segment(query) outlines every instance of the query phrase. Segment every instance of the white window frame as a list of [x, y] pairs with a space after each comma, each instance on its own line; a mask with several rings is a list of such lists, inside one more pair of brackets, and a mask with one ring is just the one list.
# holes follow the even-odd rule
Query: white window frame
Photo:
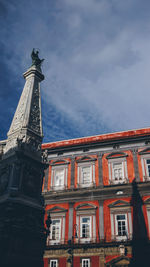
[[50, 260], [50, 267], [52, 267], [52, 264], [55, 263], [56, 263], [56, 266], [54, 267], [58, 267], [58, 260]]
[[[61, 218], [53, 218], [52, 221], [51, 225], [50, 238], [52, 240], [54, 240], [54, 242], [59, 242], [61, 239], [61, 220], [62, 222]], [[55, 227], [57, 227], [58, 230], [59, 228], [59, 235], [58, 233], [59, 237], [56, 239], [51, 238], [53, 237], [53, 232]], [[59, 221], [59, 225], [58, 223], [56, 226], [52, 223], [55, 221]], [[55, 234], [56, 236], [56, 232], [55, 230]]]
[[[89, 187], [95, 184], [95, 161], [89, 162], [90, 161], [86, 162], [78, 163], [78, 169], [77, 182], [79, 187]], [[90, 168], [90, 175], [89, 182], [85, 183], [84, 184], [83, 177], [83, 168]]]
[[145, 181], [150, 180], [150, 178], [148, 170], [147, 162], [145, 161], [150, 160], [150, 154], [145, 154], [147, 155], [141, 155], [142, 170], [143, 172], [143, 180]]
[[[68, 165], [59, 165], [57, 166], [52, 166], [51, 177], [51, 188], [54, 190], [61, 190], [67, 187], [68, 171]], [[64, 172], [62, 184], [58, 185], [55, 184], [55, 182], [57, 171], [61, 171], [62, 170]]]
[[[82, 259], [82, 267], [86, 267], [84, 266], [89, 267], [90, 267], [90, 259], [86, 258], [87, 259]], [[86, 264], [86, 265], [85, 266], [85, 264]], [[88, 265], [87, 266], [87, 264], [88, 264]]]
[[[89, 243], [93, 241], [95, 242], [96, 238], [96, 217], [95, 212], [91, 212], [91, 209], [88, 214], [87, 212], [87, 210], [85, 214], [81, 213], [82, 214], [78, 213], [77, 216], [77, 236], [76, 241], [80, 243]], [[89, 233], [89, 237], [82, 237], [82, 227], [83, 223], [82, 222], [83, 218], [90, 218]], [[90, 213], [92, 214], [89, 215], [89, 213]]]
[[[128, 239], [128, 229], [127, 214], [125, 213], [118, 213], [120, 214], [115, 214], [115, 231], [117, 239], [117, 240]], [[119, 222], [125, 221], [125, 228], [126, 234], [124, 235], [119, 235], [118, 232], [118, 223], [119, 221], [121, 221]], [[117, 220], [117, 216], [125, 216], [125, 219], [124, 220]]]
[[[129, 209], [124, 209], [122, 206], [122, 209], [119, 209], [111, 210], [111, 236], [113, 240], [116, 239], [114, 240], [120, 241], [130, 239], [132, 238], [132, 225], [131, 210]], [[118, 233], [117, 216], [118, 215], [125, 215], [126, 223], [126, 235], [122, 236], [119, 236]]]
[[57, 214], [59, 215], [53, 214], [51, 214], [51, 217], [52, 221], [56, 220], [60, 220], [60, 229], [59, 238], [54, 240], [53, 238], [52, 240], [52, 232], [53, 224], [51, 224], [50, 229], [50, 233], [48, 239], [48, 245], [56, 245], [62, 243], [64, 243], [65, 237], [65, 215], [64, 213], [62, 214]]
[[[119, 184], [126, 183], [128, 180], [127, 164], [126, 158], [112, 158], [114, 159], [110, 159], [108, 160], [109, 172], [109, 180], [110, 184]], [[116, 164], [121, 164], [122, 166], [122, 179], [120, 180], [115, 180], [114, 173], [114, 165]]]
[[[81, 220], [80, 223], [80, 236], [83, 240], [83, 238], [90, 239], [91, 237], [91, 216], [81, 216], [80, 219]], [[83, 237], [83, 225], [87, 225], [89, 229], [89, 236], [87, 237]], [[82, 221], [85, 219], [89, 219], [89, 222], [86, 223]]]

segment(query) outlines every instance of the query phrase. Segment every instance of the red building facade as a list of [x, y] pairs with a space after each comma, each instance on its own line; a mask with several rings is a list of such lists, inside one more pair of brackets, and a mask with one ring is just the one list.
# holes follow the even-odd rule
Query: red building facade
[[48, 152], [49, 168], [46, 170], [43, 185], [43, 194], [45, 201], [46, 218], [49, 213], [53, 222], [50, 227], [50, 233], [47, 240], [47, 246], [44, 257], [44, 267], [70, 267], [68, 266], [81, 267], [124, 266], [137, 266], [137, 263], [143, 262], [143, 256], [146, 261], [149, 249], [150, 227], [150, 128], [136, 130], [102, 135], [44, 144], [42, 148]]

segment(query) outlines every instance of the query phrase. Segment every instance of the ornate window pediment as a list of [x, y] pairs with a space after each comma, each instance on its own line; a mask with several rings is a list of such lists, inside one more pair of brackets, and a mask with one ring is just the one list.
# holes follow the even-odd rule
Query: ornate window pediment
[[77, 162], [77, 163], [91, 161], [96, 161], [97, 159], [90, 156], [84, 156], [79, 159], [75, 161]]
[[66, 164], [70, 164], [70, 162], [66, 160], [62, 159], [58, 159], [58, 160], [53, 161], [49, 164], [52, 166], [54, 166]]
[[107, 267], [115, 266], [119, 266], [117, 267], [121, 266], [125, 266], [125, 267], [129, 265], [130, 263], [130, 258], [123, 255], [123, 256], [118, 257], [114, 259], [113, 259], [106, 264]]
[[126, 157], [129, 156], [125, 153], [121, 151], [116, 152], [118, 151], [114, 152], [113, 152], [106, 156], [108, 157], [105, 158], [109, 159], [116, 158]]
[[144, 204], [146, 205], [150, 205], [150, 198], [146, 198], [148, 199], [144, 200]]
[[128, 207], [130, 206], [130, 203], [126, 201], [120, 200], [118, 200], [114, 202], [109, 205], [109, 208], [115, 208]]
[[47, 210], [47, 213], [51, 213], [49, 214], [54, 213], [67, 212], [68, 210], [62, 207], [56, 206], [52, 208]]
[[84, 204], [80, 204], [74, 209], [77, 211], [89, 210], [93, 209], [91, 210], [95, 209], [93, 210], [97, 209], [97, 206], [93, 205], [95, 204], [86, 203], [82, 203]]
[[150, 147], [148, 147], [142, 150], [138, 153], [139, 155], [150, 154]]

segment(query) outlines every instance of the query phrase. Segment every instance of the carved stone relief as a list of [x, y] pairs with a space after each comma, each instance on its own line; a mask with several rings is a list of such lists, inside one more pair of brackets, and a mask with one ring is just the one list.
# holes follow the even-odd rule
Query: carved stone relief
[[10, 166], [8, 165], [3, 166], [0, 170], [0, 194], [1, 196], [4, 192], [5, 194], [6, 188], [7, 190], [9, 180], [10, 172]]
[[27, 107], [30, 103], [29, 102], [31, 95], [32, 90], [34, 81], [33, 79], [27, 79], [26, 83], [25, 84], [24, 89], [21, 96], [16, 112], [13, 119], [12, 124], [10, 128], [9, 134], [11, 134], [15, 131], [22, 127], [23, 121], [27, 112]]
[[40, 179], [42, 179], [40, 172], [34, 168], [29, 164], [24, 164], [23, 173], [22, 189], [24, 194], [31, 197], [38, 197], [39, 191]]
[[32, 100], [30, 114], [29, 124], [29, 128], [33, 130], [34, 131], [36, 131], [40, 136], [41, 132], [41, 123], [40, 106], [40, 91], [39, 93], [40, 89], [39, 86], [38, 81], [34, 82], [36, 83], [33, 90]]

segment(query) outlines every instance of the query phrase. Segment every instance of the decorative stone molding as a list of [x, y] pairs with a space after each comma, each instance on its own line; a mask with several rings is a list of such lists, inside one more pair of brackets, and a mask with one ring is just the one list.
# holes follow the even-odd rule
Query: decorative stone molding
[[110, 208], [115, 208], [128, 207], [130, 206], [130, 203], [126, 201], [120, 200], [118, 200], [114, 202], [107, 206]]
[[85, 162], [90, 161], [96, 161], [97, 159], [90, 156], [84, 156], [79, 159], [75, 161], [78, 163], [81, 163], [85, 161]]
[[115, 151], [117, 152], [113, 152], [106, 156], [107, 159], [118, 158], [124, 157], [128, 157], [129, 156], [125, 153], [121, 151]]

